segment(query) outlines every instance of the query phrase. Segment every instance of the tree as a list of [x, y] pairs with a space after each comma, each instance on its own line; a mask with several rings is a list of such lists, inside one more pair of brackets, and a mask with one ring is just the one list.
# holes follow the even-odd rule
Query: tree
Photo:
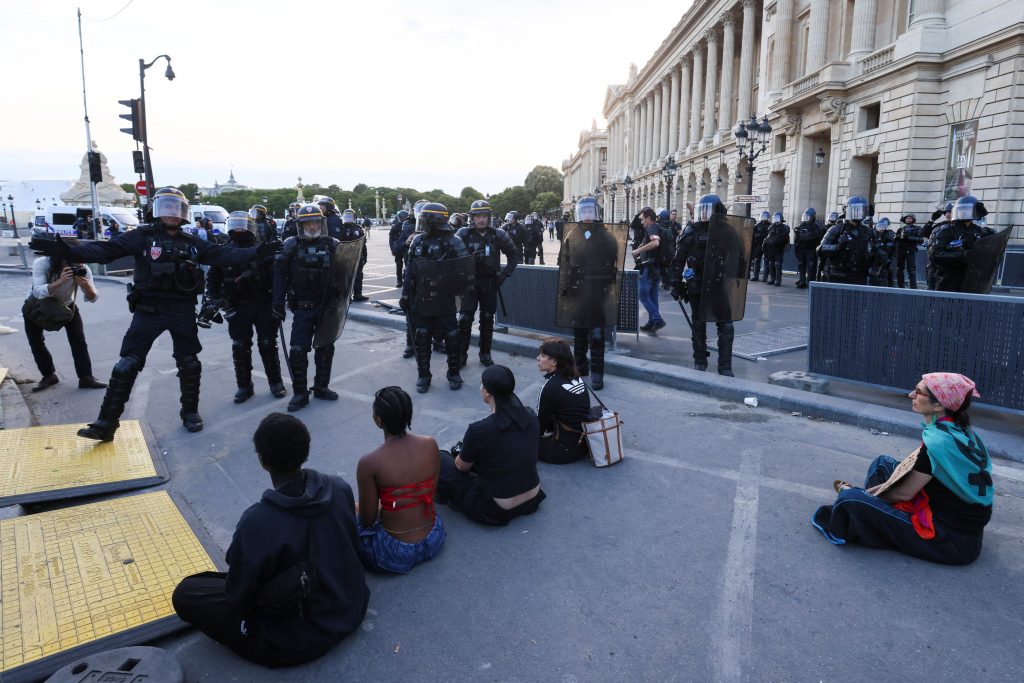
[[530, 210], [540, 215], [557, 214], [559, 205], [561, 201], [561, 196], [553, 192], [548, 191], [538, 194], [534, 200], [530, 204]]
[[495, 212], [499, 217], [503, 217], [508, 211], [517, 211], [520, 215], [524, 215], [529, 212], [530, 202], [532, 197], [522, 185], [507, 188], [501, 192], [491, 197], [490, 201]]
[[545, 192], [552, 192], [562, 197], [564, 180], [562, 174], [555, 168], [548, 166], [535, 166], [526, 177], [523, 185], [528, 192], [534, 197]]
[[468, 186], [463, 188], [460, 194], [460, 198], [469, 202], [471, 202], [485, 198], [484, 195], [471, 186]]
[[177, 186], [178, 188], [190, 202], [193, 201], [199, 190], [197, 183], [182, 183]]

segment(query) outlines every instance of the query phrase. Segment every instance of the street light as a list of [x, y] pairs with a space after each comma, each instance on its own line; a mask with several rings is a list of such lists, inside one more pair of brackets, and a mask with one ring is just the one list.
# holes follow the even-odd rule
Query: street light
[[612, 183], [608, 188], [611, 198], [611, 220], [614, 224], [615, 220], [615, 200], [616, 196], [617, 188], [616, 184]]
[[631, 190], [634, 183], [633, 179], [627, 174], [623, 181], [623, 185], [625, 192], [626, 205], [624, 218], [627, 224], [630, 220], [629, 214], [630, 210], [630, 200]]
[[145, 174], [147, 189], [147, 196], [152, 198], [155, 188], [150, 153], [150, 148], [148, 144], [148, 134], [146, 122], [145, 85], [145, 71], [162, 58], [167, 59], [167, 67], [164, 75], [170, 82], [174, 79], [175, 75], [171, 66], [171, 59], [167, 54], [162, 54], [147, 63], [144, 59], [139, 59], [140, 92], [141, 124], [143, 152], [144, 156]]
[[[8, 193], [7, 200], [11, 210], [11, 221], [13, 229], [14, 238], [18, 238], [17, 223], [17, 219], [15, 213], [14, 201], [14, 197]], [[6, 219], [6, 212], [5, 217]]]
[[676, 161], [671, 155], [667, 160], [663, 168], [663, 175], [665, 179], [666, 189], [666, 210], [671, 211], [671, 199], [673, 180], [677, 170]]
[[815, 166], [819, 169], [823, 163], [825, 158], [825, 154], [823, 149], [820, 145], [817, 151], [814, 156]]
[[[747, 165], [747, 177], [748, 183], [747, 194], [751, 196], [753, 189], [753, 174], [755, 170], [754, 161], [767, 149], [772, 130], [766, 113], [759, 124], [756, 116], [752, 115], [750, 121], [745, 124], [738, 122], [734, 135], [737, 141], [738, 154], [741, 160], [745, 158]], [[751, 217], [751, 202], [746, 204], [746, 216]]]

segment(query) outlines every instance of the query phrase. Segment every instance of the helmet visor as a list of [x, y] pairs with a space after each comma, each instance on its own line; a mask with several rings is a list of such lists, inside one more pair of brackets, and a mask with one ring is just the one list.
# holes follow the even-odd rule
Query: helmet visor
[[802, 216], [801, 221], [807, 223], [812, 222], [814, 218], [814, 217], [811, 213], [805, 212]]
[[575, 210], [576, 222], [595, 221], [598, 219], [598, 213], [596, 203], [586, 202], [588, 203], [577, 203]]
[[973, 220], [975, 217], [975, 205], [967, 202], [958, 202], [953, 208], [953, 220]]
[[153, 206], [153, 216], [156, 218], [179, 218], [183, 222], [188, 222], [189, 216], [189, 207], [187, 202], [180, 197], [172, 194], [158, 196], [154, 199]]
[[247, 216], [229, 216], [226, 222], [226, 228], [228, 232], [239, 231], [246, 231], [255, 234], [255, 225], [251, 217]]
[[846, 213], [846, 217], [851, 220], [864, 220], [866, 205], [859, 203], [852, 203], [847, 206]]
[[[696, 222], [708, 222], [713, 214], [715, 209], [714, 204], [707, 202], [696, 204], [694, 210]], [[764, 218], [768, 218], [766, 214], [763, 214]]]
[[356, 218], [354, 213], [344, 212], [341, 217], [342, 224], [351, 224], [356, 222]]
[[247, 214], [255, 221], [263, 220], [266, 216], [265, 212], [255, 208], [251, 208]]

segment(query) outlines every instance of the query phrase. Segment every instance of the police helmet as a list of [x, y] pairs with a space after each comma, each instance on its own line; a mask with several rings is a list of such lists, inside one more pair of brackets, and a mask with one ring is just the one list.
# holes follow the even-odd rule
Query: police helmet
[[575, 216], [577, 222], [597, 221], [599, 216], [597, 199], [592, 196], [585, 196], [578, 200], [575, 207]]
[[414, 217], [418, 220], [421, 214], [422, 208], [428, 203], [428, 200], [422, 199], [414, 203], [413, 210]]
[[318, 199], [317, 203], [321, 208], [325, 216], [337, 212], [337, 206], [335, 200], [328, 196], [323, 196]]
[[984, 217], [987, 213], [983, 204], [976, 199], [973, 195], [966, 195], [957, 199], [956, 203], [952, 208], [953, 220], [970, 221]]
[[505, 216], [505, 221], [510, 222], [514, 222], [518, 221], [519, 217], [518, 212], [513, 210], [508, 212]]
[[421, 208], [419, 224], [423, 231], [429, 232], [434, 231], [447, 231], [451, 229], [448, 221], [449, 213], [446, 207], [442, 204], [434, 202], [426, 202]]
[[947, 201], [944, 206], [942, 210], [941, 209], [942, 213], [951, 213], [955, 204], [951, 201]]
[[403, 210], [398, 211], [395, 215], [398, 221], [403, 222], [408, 219], [410, 215], [408, 211], [403, 209]]
[[772, 224], [779, 224], [783, 223], [783, 215], [779, 212], [775, 212], [772, 216]]
[[670, 219], [670, 212], [666, 209], [660, 209], [658, 213], [658, 221], [662, 223], [667, 223]]
[[317, 222], [319, 227], [319, 233], [314, 235], [307, 233], [304, 229], [300, 230], [300, 236], [310, 239], [320, 236], [324, 233], [324, 226], [325, 222], [324, 215], [318, 204], [305, 204], [297, 211], [296, 220], [301, 226], [305, 223]]
[[524, 223], [527, 225], [532, 225], [534, 221], [534, 217], [533, 214], [529, 214], [524, 218]]
[[890, 219], [886, 217], [881, 217], [878, 221], [875, 227], [878, 232], [884, 232], [890, 229]]
[[816, 210], [812, 207], [808, 207], [804, 212], [801, 220], [804, 222], [812, 222], [816, 217]]
[[856, 221], [863, 220], [867, 214], [868, 205], [867, 201], [864, 197], [855, 195], [849, 197], [847, 201], [846, 212], [846, 217], [851, 220]]
[[768, 211], [762, 211], [760, 215], [760, 220], [762, 221], [766, 221], [770, 220], [770, 215]]
[[263, 205], [258, 204], [251, 207], [248, 213], [252, 217], [254, 221], [261, 221], [266, 219], [268, 213], [267, 208]]
[[[724, 205], [716, 194], [707, 194], [700, 197], [694, 206], [694, 213], [696, 222], [708, 222], [713, 214], [725, 214], [726, 210]], [[762, 215], [767, 215], [766, 211]]]
[[356, 222], [356, 215], [354, 209], [345, 209], [341, 215], [341, 220], [343, 224], [352, 224]]
[[154, 218], [179, 218], [183, 224], [189, 222], [189, 202], [182, 191], [174, 187], [165, 187], [159, 189], [154, 193], [152, 214]]
[[299, 202], [291, 202], [288, 207], [288, 212], [290, 216], [294, 218], [297, 212], [302, 206]]
[[901, 222], [907, 225], [911, 225], [916, 223], [916, 219], [915, 215], [911, 214], [906, 214], [900, 218], [900, 222]]
[[833, 211], [828, 214], [828, 219], [827, 217], [828, 222], [833, 223], [837, 222], [839, 217], [838, 213], [839, 212]]
[[469, 212], [470, 216], [483, 215], [490, 216], [493, 210], [491, 204], [486, 200], [481, 199], [472, 202]]
[[255, 235], [256, 231], [255, 221], [251, 215], [252, 209], [250, 212], [236, 211], [230, 213], [226, 221], [226, 229], [228, 233], [235, 232], [249, 232]]

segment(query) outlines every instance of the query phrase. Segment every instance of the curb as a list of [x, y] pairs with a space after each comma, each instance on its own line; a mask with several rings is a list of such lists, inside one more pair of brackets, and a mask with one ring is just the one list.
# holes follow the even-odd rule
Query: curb
[[26, 400], [19, 387], [9, 373], [0, 386], [0, 429], [22, 428], [31, 426], [31, 413]]
[[[910, 412], [823, 394], [816, 394], [795, 389], [738, 378], [731, 378], [665, 363], [606, 355], [605, 366], [606, 374], [642, 381], [670, 388], [741, 403], [747, 397], [756, 397], [760, 406], [777, 411], [798, 412], [805, 416], [912, 438], [920, 438], [922, 421]], [[1024, 449], [1019, 438], [997, 432], [986, 432], [985, 442], [992, 456], [1024, 463]], [[404, 330], [406, 317], [353, 306], [349, 311], [349, 320]], [[529, 356], [537, 353], [537, 340], [495, 332], [492, 345], [495, 350]]]

